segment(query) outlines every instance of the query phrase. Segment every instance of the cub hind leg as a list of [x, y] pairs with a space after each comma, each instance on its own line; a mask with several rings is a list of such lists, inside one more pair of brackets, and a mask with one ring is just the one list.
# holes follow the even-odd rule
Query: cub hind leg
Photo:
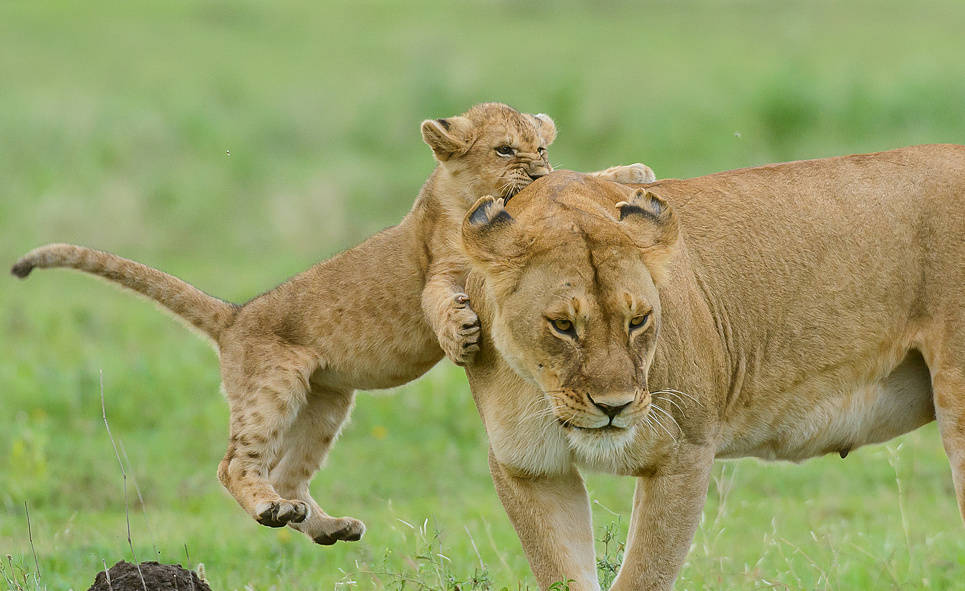
[[320, 545], [330, 545], [338, 541], [355, 541], [360, 539], [366, 530], [362, 521], [349, 517], [332, 517], [323, 510], [310, 495], [309, 486], [312, 478], [323, 463], [329, 451], [351, 411], [354, 401], [354, 392], [350, 390], [338, 390], [324, 387], [313, 383], [306, 402], [284, 438], [282, 457], [270, 473], [269, 479], [279, 493], [285, 497], [299, 499], [307, 503], [310, 508], [310, 515], [304, 521], [288, 523], [291, 527], [304, 533]]
[[268, 479], [271, 468], [278, 463], [285, 435], [306, 403], [310, 376], [319, 364], [310, 354], [274, 341], [241, 344], [222, 351], [222, 377], [230, 408], [230, 437], [227, 451], [218, 468], [219, 479], [240, 505], [260, 524], [272, 527], [279, 527], [303, 521], [308, 517], [311, 509], [308, 503], [301, 499], [282, 498]]

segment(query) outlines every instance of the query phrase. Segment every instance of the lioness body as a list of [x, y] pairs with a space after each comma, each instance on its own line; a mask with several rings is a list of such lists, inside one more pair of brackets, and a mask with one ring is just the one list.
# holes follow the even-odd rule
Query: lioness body
[[[355, 389], [377, 389], [398, 386], [421, 376], [446, 354], [461, 364], [477, 350], [478, 321], [462, 291], [467, 264], [457, 247], [459, 226], [466, 210], [481, 193], [511, 194], [550, 170], [545, 148], [555, 139], [555, 125], [546, 115], [527, 115], [499, 103], [480, 104], [461, 116], [423, 122], [423, 135], [439, 163], [401, 224], [377, 234], [360, 245], [316, 265], [241, 307], [218, 300], [178, 279], [146, 266], [108, 253], [71, 245], [49, 245], [26, 254], [12, 270], [23, 278], [35, 267], [70, 267], [103, 276], [158, 301], [211, 338], [219, 349], [223, 385], [231, 409], [230, 442], [217, 474], [240, 505], [262, 524], [276, 527], [288, 524], [322, 544], [359, 539], [365, 530], [360, 520], [328, 516], [309, 495], [309, 484], [351, 411]], [[606, 178], [629, 181], [653, 176], [648, 167], [636, 165], [597, 173]], [[506, 153], [494, 154], [494, 146]]]
[[[491, 442], [490, 462], [496, 488], [516, 528], [542, 588], [568, 576], [576, 589], [597, 589], [588, 502], [576, 466], [639, 477], [624, 563], [612, 589], [670, 589], [684, 559], [701, 514], [713, 458], [752, 456], [796, 461], [888, 439], [936, 419], [950, 460], [960, 509], [965, 517], [965, 147], [941, 145], [745, 169], [693, 179], [660, 181], [631, 196], [626, 188], [558, 173], [529, 187], [508, 203], [504, 214], [485, 216], [472, 209], [464, 226], [464, 238], [475, 265], [468, 289], [483, 325], [482, 351], [466, 370]], [[575, 326], [572, 339], [543, 320], [557, 317], [560, 301], [570, 302], [565, 323]], [[501, 263], [491, 254], [509, 243], [526, 244]], [[636, 333], [621, 317], [647, 319]]]

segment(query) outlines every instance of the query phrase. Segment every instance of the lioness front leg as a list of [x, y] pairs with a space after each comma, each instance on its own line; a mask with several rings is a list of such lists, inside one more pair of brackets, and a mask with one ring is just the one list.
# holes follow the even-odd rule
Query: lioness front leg
[[462, 282], [464, 273], [463, 262], [440, 262], [430, 266], [429, 275], [422, 297], [423, 310], [446, 356], [457, 365], [464, 365], [471, 360], [479, 349], [480, 327], [479, 320], [475, 312], [471, 309], [468, 295], [463, 292]]
[[655, 174], [651, 168], [641, 163], [635, 163], [630, 165], [614, 166], [601, 171], [586, 173], [601, 179], [624, 184], [644, 184], [654, 182], [656, 178]]
[[598, 591], [600, 587], [597, 579], [589, 500], [581, 477], [574, 467], [570, 472], [555, 476], [521, 477], [501, 465], [490, 449], [489, 464], [496, 491], [519, 537], [528, 560], [541, 589], [545, 591], [556, 582], [570, 581], [567, 589], [574, 591]]
[[622, 565], [610, 591], [666, 591], [671, 589], [688, 552], [699, 522], [706, 497], [713, 457], [713, 450], [699, 448], [683, 455], [683, 459], [675, 461], [676, 466], [667, 470], [661, 469], [656, 475], [638, 478], [626, 549]]

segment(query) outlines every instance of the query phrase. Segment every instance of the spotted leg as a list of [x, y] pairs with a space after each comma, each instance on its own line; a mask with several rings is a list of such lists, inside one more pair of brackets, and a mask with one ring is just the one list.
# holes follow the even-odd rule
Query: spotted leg
[[291, 527], [304, 533], [320, 545], [330, 545], [338, 541], [357, 541], [364, 535], [365, 527], [361, 521], [350, 517], [333, 517], [324, 512], [311, 496], [309, 490], [310, 481], [325, 459], [353, 407], [354, 391], [325, 388], [313, 383], [306, 403], [286, 435], [284, 442], [284, 454], [270, 473], [270, 481], [281, 495], [302, 500], [310, 506], [309, 516], [303, 521], [288, 523]]

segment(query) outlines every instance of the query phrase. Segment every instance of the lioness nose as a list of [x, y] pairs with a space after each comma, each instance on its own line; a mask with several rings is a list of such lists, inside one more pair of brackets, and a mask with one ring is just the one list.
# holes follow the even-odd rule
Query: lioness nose
[[590, 398], [591, 402], [598, 408], [608, 417], [611, 419], [617, 416], [620, 412], [631, 404], [631, 402], [627, 402], [622, 404], [610, 404], [598, 402]]

